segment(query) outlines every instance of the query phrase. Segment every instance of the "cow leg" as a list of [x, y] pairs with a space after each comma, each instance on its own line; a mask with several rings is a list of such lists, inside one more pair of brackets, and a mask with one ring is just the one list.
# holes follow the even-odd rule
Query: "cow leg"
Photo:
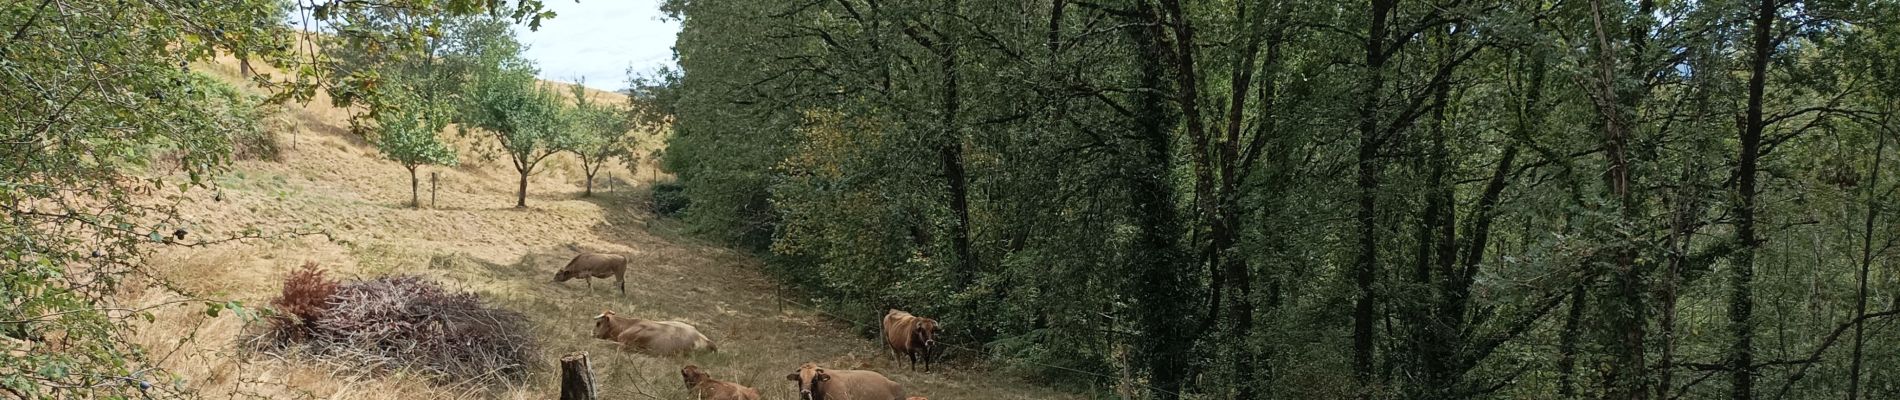
[[916, 364], [917, 360], [916, 353], [914, 349], [906, 352], [910, 360], [910, 370], [915, 371], [916, 369]]
[[625, 296], [626, 293], [625, 288], [624, 272], [617, 272], [615, 275], [621, 295]]

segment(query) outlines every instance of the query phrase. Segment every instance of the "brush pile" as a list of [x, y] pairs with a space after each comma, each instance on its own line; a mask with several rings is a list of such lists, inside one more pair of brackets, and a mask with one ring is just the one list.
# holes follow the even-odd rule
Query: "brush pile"
[[416, 276], [394, 276], [340, 283], [328, 280], [312, 263], [286, 278], [281, 296], [272, 302], [279, 312], [254, 342], [263, 350], [295, 350], [342, 368], [375, 373], [399, 371], [425, 374], [442, 383], [521, 383], [537, 352], [525, 315], [485, 305], [475, 294], [447, 290], [435, 283]]

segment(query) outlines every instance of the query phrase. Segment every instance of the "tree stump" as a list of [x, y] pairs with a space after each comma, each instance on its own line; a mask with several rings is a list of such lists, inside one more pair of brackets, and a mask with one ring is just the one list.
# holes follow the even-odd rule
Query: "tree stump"
[[591, 374], [591, 366], [584, 351], [565, 354], [561, 359], [560, 400], [596, 400], [595, 386]]

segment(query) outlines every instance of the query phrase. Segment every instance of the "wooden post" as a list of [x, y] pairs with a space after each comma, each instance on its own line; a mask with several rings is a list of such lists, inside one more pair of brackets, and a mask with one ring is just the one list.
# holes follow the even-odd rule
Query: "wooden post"
[[433, 171], [431, 173], [431, 208], [436, 208], [436, 192], [438, 180], [438, 173]]
[[596, 392], [591, 373], [591, 367], [585, 352], [571, 352], [561, 358], [560, 400], [596, 400]]

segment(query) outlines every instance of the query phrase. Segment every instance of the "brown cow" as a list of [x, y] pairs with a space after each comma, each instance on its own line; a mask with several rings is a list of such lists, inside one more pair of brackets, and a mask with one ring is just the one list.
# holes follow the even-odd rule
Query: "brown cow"
[[697, 400], [759, 400], [760, 396], [758, 390], [734, 383], [715, 380], [695, 365], [689, 365], [682, 368], [681, 373], [683, 380], [689, 391]]
[[809, 362], [804, 364], [796, 371], [786, 376], [787, 379], [795, 382], [801, 400], [901, 400], [905, 398], [903, 386], [874, 371], [848, 370], [827, 370]]
[[896, 354], [901, 353], [908, 355], [911, 362], [911, 369], [914, 371], [920, 352], [924, 361], [925, 371], [929, 371], [932, 355], [936, 353], [937, 346], [936, 339], [941, 330], [940, 326], [935, 320], [915, 316], [907, 312], [890, 308], [882, 322], [885, 342], [893, 352], [893, 361], [897, 362]]
[[616, 279], [621, 294], [625, 295], [625, 282], [624, 275], [626, 270], [627, 258], [621, 255], [597, 253], [581, 253], [575, 257], [554, 276], [554, 283], [560, 283], [577, 278], [587, 280], [590, 292], [592, 278], [606, 278], [610, 276]]
[[595, 317], [594, 337], [618, 342], [621, 351], [637, 351], [660, 356], [676, 356], [699, 350], [718, 351], [716, 344], [692, 326], [678, 321], [654, 321], [636, 318], [619, 317], [609, 310]]

